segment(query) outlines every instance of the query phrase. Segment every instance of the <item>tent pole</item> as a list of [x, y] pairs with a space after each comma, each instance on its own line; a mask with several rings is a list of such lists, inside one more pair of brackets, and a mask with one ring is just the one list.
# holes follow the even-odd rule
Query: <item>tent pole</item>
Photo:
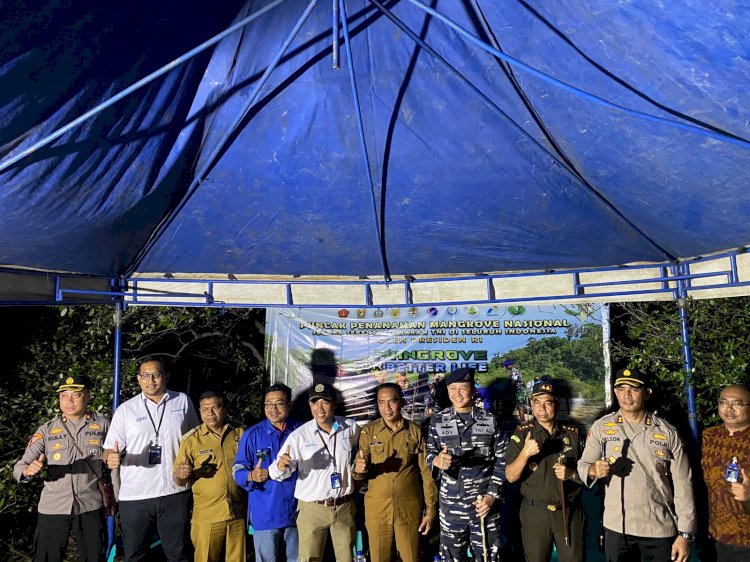
[[338, 24], [339, 14], [339, 7], [338, 0], [332, 0], [332, 66], [334, 70], [339, 70], [340, 66], [339, 59], [339, 28]]
[[349, 72], [351, 88], [356, 120], [360, 141], [365, 174], [369, 189], [375, 226], [375, 235], [378, 248], [382, 274], [385, 282], [391, 281], [386, 259], [383, 235], [380, 229], [375, 192], [372, 176], [369, 157], [356, 81], [349, 28], [344, 0], [340, 0], [340, 17]]
[[[114, 413], [121, 403], [121, 369], [122, 347], [122, 318], [126, 305], [123, 297], [117, 297], [115, 306], [114, 319], [113, 367], [112, 404], [112, 412]], [[115, 517], [110, 515], [107, 519], [108, 542], [107, 544], [107, 559], [114, 558], [111, 556], [116, 546], [116, 538]]]
[[694, 446], [696, 451], [700, 441], [696, 411], [695, 394], [693, 384], [693, 364], [688, 321], [689, 321], [688, 308], [687, 282], [686, 278], [689, 274], [689, 267], [685, 264], [673, 268], [680, 278], [676, 280], [677, 286], [677, 305], [679, 313], [681, 341], [685, 374], [685, 387], [687, 400], [689, 425]]

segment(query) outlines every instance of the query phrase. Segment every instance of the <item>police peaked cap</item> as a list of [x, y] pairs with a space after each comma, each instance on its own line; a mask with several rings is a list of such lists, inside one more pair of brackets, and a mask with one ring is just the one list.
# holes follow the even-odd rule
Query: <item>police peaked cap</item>
[[635, 369], [622, 369], [617, 371], [615, 379], [614, 386], [625, 384], [636, 387], [648, 386], [648, 377], [641, 372]]

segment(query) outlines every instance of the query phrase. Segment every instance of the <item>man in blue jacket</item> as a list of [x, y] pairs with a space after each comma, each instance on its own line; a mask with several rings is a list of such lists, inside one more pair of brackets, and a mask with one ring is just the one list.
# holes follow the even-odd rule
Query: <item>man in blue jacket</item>
[[287, 562], [298, 562], [298, 534], [295, 520], [297, 504], [294, 495], [296, 475], [284, 481], [269, 480], [268, 466], [279, 454], [281, 447], [289, 434], [301, 424], [288, 418], [291, 407], [291, 391], [289, 387], [280, 383], [269, 386], [264, 390], [263, 402], [266, 419], [248, 429], [242, 437], [233, 469], [236, 483], [248, 491], [248, 523], [253, 526], [255, 556], [256, 562], [275, 562], [283, 543]]

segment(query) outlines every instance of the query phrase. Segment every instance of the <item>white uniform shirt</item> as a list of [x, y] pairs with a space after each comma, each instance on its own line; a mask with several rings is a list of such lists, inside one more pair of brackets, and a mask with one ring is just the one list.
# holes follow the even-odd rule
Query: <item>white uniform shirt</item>
[[[354, 493], [352, 474], [352, 453], [358, 444], [360, 429], [355, 422], [335, 415], [334, 428], [330, 434], [319, 428], [315, 419], [307, 422], [291, 433], [282, 446], [276, 460], [269, 467], [269, 475], [272, 479], [280, 481], [290, 477], [295, 469], [298, 473], [294, 496], [300, 500], [310, 502], [345, 496]], [[279, 457], [287, 451], [290, 446], [291, 465], [281, 472], [278, 467]], [[331, 477], [334, 472], [338, 472], [340, 476], [340, 488], [332, 489]]]
[[[172, 479], [173, 463], [178, 451], [181, 437], [189, 430], [199, 424], [194, 407], [188, 396], [182, 393], [167, 390], [158, 405], [141, 393], [120, 405], [114, 415], [104, 443], [104, 449], [113, 449], [116, 441], [121, 453], [125, 450], [120, 467], [121, 483], [118, 500], [127, 501], [140, 500], [178, 493], [189, 489], [189, 485], [177, 486]], [[160, 464], [149, 464], [149, 446], [156, 443], [155, 426], [159, 428], [158, 444], [162, 447]]]

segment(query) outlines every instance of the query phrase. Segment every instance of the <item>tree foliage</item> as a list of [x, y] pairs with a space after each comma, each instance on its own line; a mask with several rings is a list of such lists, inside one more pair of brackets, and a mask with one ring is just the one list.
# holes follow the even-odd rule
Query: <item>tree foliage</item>
[[575, 395], [585, 398], [603, 398], [602, 382], [603, 378], [602, 330], [599, 324], [582, 324], [567, 330], [565, 337], [557, 337], [529, 338], [525, 347], [512, 350], [512, 352], [494, 357], [490, 363], [487, 373], [481, 376], [479, 384], [486, 384], [498, 379], [508, 379], [507, 371], [501, 364], [507, 359], [513, 359], [516, 365], [520, 368], [525, 381], [531, 380], [538, 376], [566, 382]]
[[[686, 406], [685, 373], [683, 359], [678, 308], [674, 302], [664, 303], [630, 303], [617, 305], [612, 311], [613, 332], [621, 331], [623, 336], [612, 342], [613, 359], [618, 366], [639, 368], [653, 378], [654, 396], [650, 407], [660, 407], [668, 420], [683, 426], [686, 421]], [[716, 404], [720, 388], [730, 384], [750, 382], [747, 369], [750, 355], [750, 297], [714, 300], [691, 300], [687, 302], [693, 365], [692, 382], [695, 393], [698, 422], [705, 426], [713, 425], [719, 421], [716, 412]]]
[[[71, 307], [17, 308], [0, 310], [5, 325], [18, 327], [7, 332], [2, 342], [6, 366], [0, 381], [0, 399], [5, 406], [0, 415], [0, 522], [8, 531], [0, 541], [0, 551], [15, 553], [14, 558], [23, 559], [22, 552], [30, 552], [30, 539], [35, 522], [35, 513], [43, 478], [37, 478], [29, 484], [19, 485], [12, 477], [13, 466], [22, 454], [30, 435], [41, 424], [59, 413], [56, 390], [61, 376], [82, 373], [91, 376], [93, 384], [91, 407], [111, 415], [113, 365], [114, 311], [112, 307], [75, 306]], [[264, 310], [234, 309], [229, 310], [131, 307], [123, 314], [122, 331], [123, 352], [121, 397], [125, 400], [139, 391], [135, 375], [138, 359], [149, 354], [163, 354], [174, 360], [169, 388], [187, 392], [194, 400], [207, 388], [218, 388], [225, 392], [230, 414], [238, 423], [250, 423], [260, 416], [261, 389], [263, 385], [263, 364]]]

